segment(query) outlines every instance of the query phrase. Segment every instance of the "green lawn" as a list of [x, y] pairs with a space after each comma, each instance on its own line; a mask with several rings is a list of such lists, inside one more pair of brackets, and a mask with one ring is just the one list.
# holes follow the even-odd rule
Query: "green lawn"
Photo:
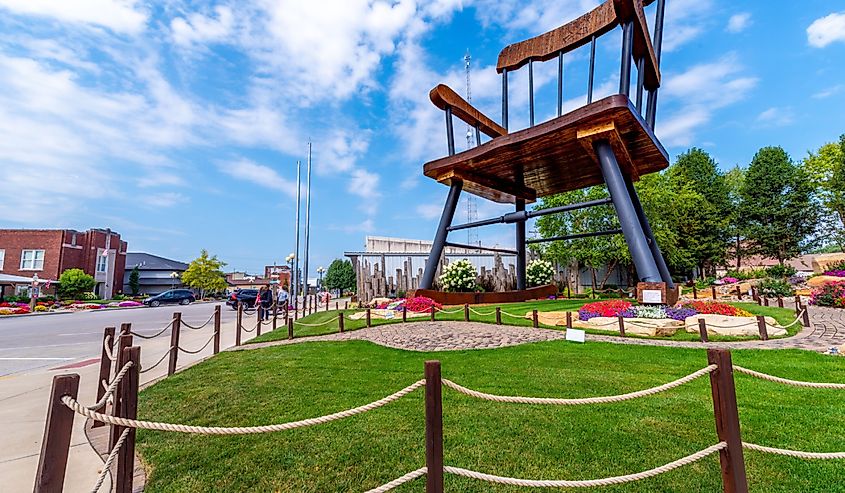
[[[498, 394], [570, 397], [606, 395], [638, 390], [670, 381], [707, 365], [704, 350], [557, 341], [492, 350], [432, 353], [409, 352], [381, 347], [365, 341], [301, 344], [241, 352], [226, 352], [158, 383], [140, 393], [140, 418], [203, 425], [258, 425], [314, 417], [374, 401], [421, 378], [425, 359], [441, 359], [443, 376], [471, 388]], [[533, 406], [480, 401], [443, 389], [445, 463], [505, 476], [553, 479], [589, 479], [636, 472], [652, 468], [716, 443], [709, 380], [705, 377], [666, 393], [623, 403], [580, 407]], [[273, 434], [219, 437], [138, 430], [139, 451], [151, 471], [145, 491], [224, 491], [351, 492], [367, 490], [424, 465], [423, 389], [399, 401], [369, 413], [323, 425]], [[736, 375], [743, 439], [759, 444], [811, 451], [845, 451], [845, 391], [796, 388]], [[746, 463], [752, 492], [845, 492], [842, 476], [844, 461], [808, 461], [746, 452]], [[735, 364], [789, 378], [817, 381], [845, 381], [845, 359], [798, 351], [743, 351], [733, 352]], [[696, 464], [645, 481], [600, 489], [611, 492], [721, 492], [718, 458], [713, 455]], [[451, 492], [513, 492], [530, 490], [489, 484], [446, 475], [446, 489]], [[419, 479], [395, 491], [423, 491], [424, 479]]]
[[[534, 309], [541, 311], [559, 311], [576, 310], [592, 300], [544, 300], [500, 305], [503, 312], [522, 315]], [[315, 327], [294, 324], [294, 337], [301, 337], [328, 334], [338, 331], [337, 319], [339, 311], [332, 310], [314, 313], [297, 321], [308, 324], [327, 324]], [[768, 307], [759, 306], [754, 303], [730, 303], [754, 314], [774, 317], [781, 325], [790, 324], [795, 318], [794, 311], [786, 308]], [[283, 322], [279, 322], [280, 328], [250, 340], [249, 343], [272, 341], [287, 338], [287, 328], [281, 326]], [[445, 307], [445, 311], [457, 311], [457, 313], [436, 313], [436, 320], [464, 320], [463, 307]], [[511, 325], [532, 326], [532, 320], [512, 317], [502, 314], [502, 323]], [[680, 331], [669, 339], [675, 340], [694, 341], [699, 340], [699, 335]], [[345, 330], [356, 330], [366, 326], [366, 321], [362, 320], [345, 320]], [[471, 321], [495, 323], [495, 314], [478, 315], [471, 313]], [[476, 306], [472, 308], [480, 313], [487, 314], [495, 311], [495, 306]], [[392, 323], [401, 323], [401, 317], [395, 320], [372, 319], [372, 325]], [[734, 337], [711, 336], [711, 341], [730, 341], [743, 339]], [[787, 330], [789, 335], [793, 335], [801, 329], [800, 323], [790, 326]], [[608, 334], [608, 332], [596, 329], [588, 329], [587, 333], [600, 334]], [[428, 320], [428, 316], [424, 318], [408, 318], [409, 322], [417, 320]], [[343, 313], [350, 315], [361, 310], [347, 310]], [[562, 329], [563, 327], [544, 326], [544, 327]]]

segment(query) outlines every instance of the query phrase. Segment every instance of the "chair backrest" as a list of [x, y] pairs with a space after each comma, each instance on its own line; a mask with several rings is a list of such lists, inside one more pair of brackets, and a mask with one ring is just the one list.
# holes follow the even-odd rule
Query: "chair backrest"
[[527, 65], [529, 69], [529, 123], [534, 126], [533, 63], [558, 59], [558, 82], [557, 115], [562, 115], [563, 97], [563, 62], [565, 54], [589, 43], [591, 47], [587, 103], [592, 103], [596, 39], [617, 27], [622, 26], [623, 34], [619, 93], [630, 97], [631, 75], [631, 61], [635, 61], [637, 69], [636, 108], [642, 114], [644, 89], [648, 94], [645, 122], [653, 129], [656, 110], [657, 92], [660, 85], [660, 73], [659, 66], [661, 50], [665, 0], [657, 0], [653, 43], [643, 8], [656, 0], [607, 0], [590, 12], [560, 27], [535, 37], [505, 47], [499, 54], [497, 70], [503, 76], [502, 126], [508, 128], [508, 73]]

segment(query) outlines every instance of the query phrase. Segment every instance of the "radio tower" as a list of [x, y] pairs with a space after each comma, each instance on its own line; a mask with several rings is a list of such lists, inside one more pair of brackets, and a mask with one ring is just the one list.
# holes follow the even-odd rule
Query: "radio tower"
[[[472, 194], [467, 194], [466, 209], [467, 222], [477, 221], [478, 217], [476, 198]], [[466, 100], [470, 103], [472, 102], [471, 95], [470, 69], [471, 65], [471, 57], [468, 49], [464, 58], [465, 64], [466, 86]], [[467, 244], [472, 245], [480, 245], [475, 227], [467, 229]], [[474, 137], [473, 128], [467, 123], [466, 132], [467, 149], [471, 149], [476, 145]]]

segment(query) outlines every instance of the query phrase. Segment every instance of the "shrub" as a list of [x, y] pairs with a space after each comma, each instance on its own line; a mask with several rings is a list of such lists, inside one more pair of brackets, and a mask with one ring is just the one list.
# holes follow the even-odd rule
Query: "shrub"
[[792, 287], [787, 280], [780, 278], [767, 278], [760, 282], [758, 288], [761, 294], [767, 297], [792, 296], [794, 292]]
[[579, 320], [588, 320], [594, 317], [615, 317], [620, 315], [633, 306], [630, 302], [622, 300], [607, 300], [609, 301], [604, 301], [589, 303], [582, 306], [579, 310]]
[[726, 284], [731, 284], [739, 282], [739, 279], [732, 277], [726, 276], [721, 279], [722, 282]]
[[815, 289], [811, 292], [810, 304], [819, 306], [845, 308], [845, 281], [838, 281], [834, 282], [827, 282]]
[[93, 277], [79, 268], [65, 270], [60, 276], [59, 281], [59, 291], [62, 296], [68, 298], [75, 298], [84, 293], [91, 291], [94, 287], [96, 283]]
[[794, 275], [798, 272], [794, 267], [787, 265], [778, 264], [765, 269], [768, 276], [774, 278], [786, 278]]
[[46, 306], [42, 305], [39, 305], [35, 306], [35, 312], [44, 312], [48, 311], [48, 308]]
[[547, 261], [538, 259], [529, 263], [526, 270], [526, 276], [529, 287], [546, 285], [552, 282], [554, 274], [554, 269], [551, 263]]
[[469, 260], [463, 259], [449, 263], [444, 269], [439, 280], [443, 290], [449, 292], [469, 292], [476, 290], [476, 282], [477, 274], [474, 267]]
[[85, 292], [79, 297], [83, 300], [94, 300], [98, 298], [96, 294], [93, 292]]

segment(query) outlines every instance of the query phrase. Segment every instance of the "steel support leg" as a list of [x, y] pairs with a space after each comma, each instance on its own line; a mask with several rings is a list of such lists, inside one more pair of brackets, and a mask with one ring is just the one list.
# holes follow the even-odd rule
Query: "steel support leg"
[[[515, 239], [517, 255], [516, 256], [516, 290], [522, 290], [526, 289], [526, 221], [520, 221], [515, 224]], [[525, 210], [525, 200], [517, 199], [515, 205], [515, 211], [520, 212]]]
[[655, 238], [648, 219], [643, 210], [637, 193], [633, 183], [627, 175], [625, 178], [627, 188], [644, 233], [646, 235], [652, 255], [656, 263], [662, 279], [667, 285], [667, 289], [674, 289], [674, 285], [668, 267], [662, 254], [662, 252]]
[[419, 287], [422, 289], [432, 289], [435, 273], [444, 249], [448, 233], [448, 227], [451, 225], [455, 211], [457, 207], [463, 184], [461, 180], [453, 179], [451, 185], [441, 217], [432, 246]]
[[599, 160], [600, 167], [620, 223], [623, 234], [627, 243], [640, 281], [647, 282], [661, 282], [661, 276], [650, 248], [626, 185], [625, 180], [609, 142], [605, 140], [597, 140], [593, 145]]

